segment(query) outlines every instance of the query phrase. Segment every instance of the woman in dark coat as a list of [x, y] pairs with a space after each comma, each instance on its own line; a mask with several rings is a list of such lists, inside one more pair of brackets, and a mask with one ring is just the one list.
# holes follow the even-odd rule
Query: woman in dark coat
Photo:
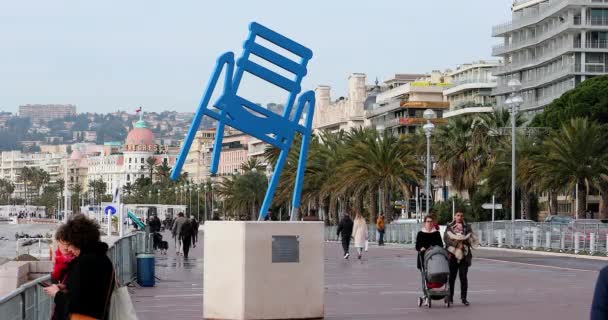
[[424, 254], [426, 250], [433, 246], [439, 246], [443, 247], [443, 242], [441, 238], [440, 232], [435, 228], [434, 223], [435, 221], [433, 215], [427, 215], [424, 220], [423, 228], [418, 232], [416, 240], [415, 248], [419, 253], [419, 258], [417, 262], [417, 267], [420, 271], [422, 268], [421, 262], [424, 258]]
[[113, 264], [107, 256], [108, 245], [100, 241], [100, 233], [98, 224], [82, 215], [76, 215], [65, 224], [64, 231], [60, 236], [59, 240], [68, 244], [68, 251], [76, 257], [69, 263], [65, 285], [52, 285], [44, 289], [49, 296], [54, 298], [56, 309], [56, 320], [67, 320], [76, 315], [88, 316], [97, 319], [107, 319], [111, 295], [115, 285]]

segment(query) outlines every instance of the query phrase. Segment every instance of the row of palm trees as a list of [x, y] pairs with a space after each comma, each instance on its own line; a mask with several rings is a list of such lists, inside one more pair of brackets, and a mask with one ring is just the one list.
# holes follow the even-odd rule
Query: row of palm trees
[[[424, 165], [426, 150], [426, 140], [423, 132], [398, 137], [387, 131], [379, 132], [372, 128], [357, 128], [348, 132], [322, 133], [313, 138], [310, 146], [302, 195], [302, 203], [304, 214], [310, 209], [316, 209], [327, 223], [336, 223], [341, 212], [361, 213], [373, 222], [379, 211], [386, 213], [390, 220], [398, 215], [392, 202], [413, 197], [415, 188], [424, 185]], [[526, 120], [520, 116], [515, 119], [518, 128], [517, 153], [517, 205], [522, 218], [532, 217], [536, 211], [533, 200], [545, 195], [549, 200], [548, 213], [558, 214], [557, 200], [559, 195], [570, 195], [578, 187], [578, 213], [580, 217], [587, 208], [587, 195], [600, 190], [604, 204], [608, 204], [608, 137], [606, 127], [584, 118], [569, 119], [557, 130], [543, 128], [533, 131], [521, 127]], [[479, 201], [486, 201], [493, 195], [510, 209], [511, 177], [511, 116], [506, 110], [499, 110], [492, 113], [458, 117], [437, 128], [432, 137], [432, 153], [435, 164], [434, 179], [436, 184], [446, 185], [460, 194], [458, 203], [468, 203], [469, 210], [481, 211]], [[262, 164], [250, 161], [242, 166], [243, 175], [225, 178], [220, 184], [217, 192], [227, 203], [226, 210], [236, 218], [255, 219], [266, 190]], [[287, 161], [276, 192], [273, 211], [289, 208], [294, 185], [300, 140], [296, 140]], [[270, 147], [265, 154], [267, 163], [275, 163], [280, 151]], [[603, 205], [599, 216], [608, 218], [608, 207]], [[484, 219], [489, 213], [475, 213], [474, 219]]]
[[[531, 198], [547, 195], [550, 204], [547, 210], [550, 214], [558, 214], [557, 200], [559, 195], [572, 194], [578, 187], [578, 214], [581, 218], [587, 209], [587, 196], [594, 191], [600, 191], [604, 199], [600, 213], [600, 217], [608, 217], [607, 199], [608, 191], [608, 135], [605, 127], [586, 118], [576, 118], [563, 122], [561, 128], [555, 130], [544, 128], [533, 134], [518, 132], [516, 152], [517, 160], [516, 186], [523, 205], [521, 209], [522, 217], [530, 217]], [[439, 128], [435, 141], [440, 177], [449, 181], [456, 190], [466, 192], [471, 199], [479, 190], [498, 195], [510, 207], [509, 201], [511, 189], [511, 135], [503, 135], [501, 129], [510, 127], [509, 114], [505, 111], [498, 111], [492, 114], [459, 118], [449, 121], [447, 125]]]

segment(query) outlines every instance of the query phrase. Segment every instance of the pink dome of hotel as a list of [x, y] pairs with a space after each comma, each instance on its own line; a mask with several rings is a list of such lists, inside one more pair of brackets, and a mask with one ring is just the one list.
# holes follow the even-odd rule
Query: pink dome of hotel
[[70, 156], [70, 160], [81, 160], [83, 156], [81, 152], [78, 150], [73, 150]]
[[125, 146], [127, 151], [151, 151], [155, 146], [155, 136], [153, 132], [148, 128], [144, 120], [139, 120], [136, 124], [134, 129], [131, 130], [128, 134], [125, 142]]

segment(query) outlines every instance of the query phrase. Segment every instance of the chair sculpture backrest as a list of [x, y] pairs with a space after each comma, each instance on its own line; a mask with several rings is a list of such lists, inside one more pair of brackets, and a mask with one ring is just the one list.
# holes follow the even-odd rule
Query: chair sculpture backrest
[[[260, 210], [260, 220], [264, 219], [270, 206], [279, 178], [295, 136], [296, 132], [303, 135], [292, 205], [292, 220], [297, 216], [308, 147], [311, 138], [315, 99], [313, 90], [300, 95], [294, 112], [293, 108], [297, 97], [301, 90], [301, 81], [307, 73], [307, 65], [312, 56], [312, 51], [298, 43], [259, 24], [254, 22], [250, 26], [250, 34], [243, 46], [244, 50], [236, 65], [236, 73], [234, 69], [234, 54], [230, 52], [224, 54], [218, 59], [216, 68], [208, 85], [181, 150], [171, 177], [175, 180], [179, 178], [182, 168], [203, 115], [208, 116], [218, 121], [210, 170], [212, 174], [217, 173], [225, 126], [227, 125], [250, 135], [280, 149], [280, 154], [262, 206]], [[287, 91], [288, 95], [283, 114], [279, 115], [254, 103], [237, 94], [245, 73], [261, 79]], [[219, 99], [210, 107], [209, 102], [222, 71], [225, 71], [224, 89]], [[270, 69], [253, 60], [252, 55], [272, 65], [273, 69], [277, 67], [293, 75], [292, 79]], [[288, 52], [297, 57], [300, 61], [295, 61], [279, 51]], [[264, 45], [257, 40], [265, 40], [268, 44]]]

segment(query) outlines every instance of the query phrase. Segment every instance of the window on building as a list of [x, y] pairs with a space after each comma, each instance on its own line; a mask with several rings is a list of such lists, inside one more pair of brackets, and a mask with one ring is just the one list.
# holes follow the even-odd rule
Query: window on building
[[143, 157], [142, 159], [141, 157], [141, 163], [144, 163], [145, 162]]
[[127, 181], [130, 181], [130, 176], [131, 175], [127, 174]]
[[132, 158], [129, 158], [129, 163], [132, 163]]

